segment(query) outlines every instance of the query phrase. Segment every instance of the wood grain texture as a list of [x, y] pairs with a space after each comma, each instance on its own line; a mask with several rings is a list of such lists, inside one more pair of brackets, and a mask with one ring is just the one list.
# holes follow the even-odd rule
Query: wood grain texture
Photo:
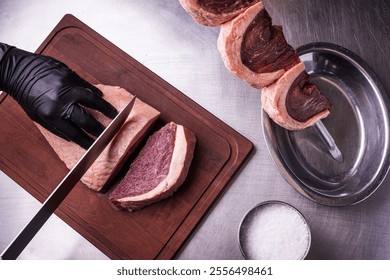
[[[171, 259], [187, 238], [251, 153], [253, 146], [251, 142], [211, 114], [138, 62], [71, 15], [66, 15], [37, 50], [38, 53], [52, 56], [62, 61], [91, 83], [100, 83], [110, 85], [117, 85], [135, 94], [141, 99], [161, 112], [158, 127], [170, 121], [184, 125], [196, 134], [197, 142], [194, 158], [186, 181], [173, 197], [133, 213], [115, 210], [109, 203], [106, 194], [97, 194], [79, 182], [55, 213], [108, 256], [113, 259]], [[0, 130], [2, 134], [1, 141], [0, 162], [1, 169], [9, 176], [40, 201], [44, 201], [68, 171], [41, 134], [17, 103], [7, 96], [0, 101]]]

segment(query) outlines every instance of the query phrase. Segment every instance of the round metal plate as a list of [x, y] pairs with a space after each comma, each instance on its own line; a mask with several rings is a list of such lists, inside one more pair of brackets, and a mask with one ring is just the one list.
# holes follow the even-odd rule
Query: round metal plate
[[390, 103], [387, 94], [377, 76], [361, 58], [345, 48], [330, 43], [313, 43], [298, 48], [297, 51], [311, 77], [311, 81], [319, 87], [322, 93], [330, 99], [333, 105], [329, 116], [323, 122], [335, 141], [343, 156], [343, 161], [339, 162], [332, 157], [315, 129], [311, 127], [300, 131], [289, 131], [279, 126], [272, 121], [265, 112], [262, 113], [264, 134], [268, 148], [273, 159], [284, 178], [300, 193], [310, 199], [323, 205], [336, 206], [342, 206], [358, 203], [372, 194], [379, 186], [389, 171], [389, 115]]

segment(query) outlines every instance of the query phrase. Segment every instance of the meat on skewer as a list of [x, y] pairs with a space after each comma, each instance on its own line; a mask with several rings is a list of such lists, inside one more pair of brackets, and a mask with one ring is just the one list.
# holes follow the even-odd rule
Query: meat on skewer
[[[254, 87], [262, 90], [262, 107], [273, 120], [284, 128], [292, 130], [303, 129], [328, 116], [331, 105], [330, 101], [322, 94], [317, 86], [310, 82], [310, 76], [306, 73], [304, 64], [299, 58], [294, 48], [287, 43], [281, 26], [273, 25], [272, 20], [261, 1], [257, 2], [242, 11], [228, 22], [222, 23], [217, 45], [225, 65], [230, 71]], [[232, 0], [213, 1], [215, 5], [220, 5], [221, 9]], [[197, 11], [194, 5], [191, 14], [201, 14], [202, 7]], [[202, 1], [195, 1], [181, 0], [181, 2], [197, 2], [199, 6]]]
[[179, 0], [184, 9], [199, 23], [203, 25], [210, 26], [217, 26], [232, 19], [241, 13], [249, 7], [254, 4], [260, 2], [260, 0]]

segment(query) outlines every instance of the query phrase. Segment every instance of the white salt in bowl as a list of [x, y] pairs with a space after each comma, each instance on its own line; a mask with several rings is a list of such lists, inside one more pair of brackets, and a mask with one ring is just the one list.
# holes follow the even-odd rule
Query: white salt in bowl
[[300, 260], [305, 259], [309, 251], [311, 243], [311, 234], [310, 229], [303, 215], [294, 207], [284, 202], [278, 201], [267, 201], [257, 205], [247, 212], [242, 221], [239, 228], [239, 242], [241, 251], [245, 259], [256, 260]]

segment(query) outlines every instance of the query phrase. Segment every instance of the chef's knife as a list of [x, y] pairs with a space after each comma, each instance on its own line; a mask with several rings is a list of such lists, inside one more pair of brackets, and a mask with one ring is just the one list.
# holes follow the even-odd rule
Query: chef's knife
[[2, 253], [1, 258], [4, 260], [16, 259], [32, 239], [70, 192], [112, 139], [122, 126], [126, 120], [135, 102], [136, 97], [134, 96], [125, 108], [119, 113], [81, 158], [46, 200], [40, 209], [32, 219], [19, 234]]

